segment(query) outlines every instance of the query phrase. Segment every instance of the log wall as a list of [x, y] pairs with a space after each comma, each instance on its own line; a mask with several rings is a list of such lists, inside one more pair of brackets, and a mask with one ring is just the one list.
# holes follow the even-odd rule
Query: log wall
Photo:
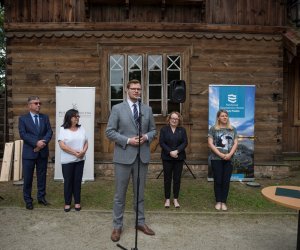
[[4, 157], [3, 156], [5, 143], [6, 141], [6, 105], [5, 90], [0, 90], [0, 158]]
[[[188, 98], [183, 108], [190, 140], [188, 154], [189, 160], [207, 160], [208, 84], [256, 84], [255, 155], [257, 161], [271, 161], [277, 159], [282, 151], [283, 109], [283, 55], [281, 33], [286, 22], [286, 2], [281, 0], [197, 0], [152, 1], [110, 0], [5, 0], [5, 28], [7, 36], [7, 88], [9, 140], [18, 140], [18, 117], [27, 110], [26, 100], [28, 96], [34, 94], [39, 95], [43, 102], [42, 111], [50, 115], [52, 126], [55, 131], [55, 86], [87, 86], [96, 87], [95, 156], [98, 161], [112, 160], [113, 145], [109, 143], [104, 134], [108, 116], [107, 57], [99, 53], [102, 45], [130, 52], [134, 46], [140, 46], [140, 51], [151, 51], [152, 47], [171, 45], [174, 52], [184, 52], [184, 71], [187, 81]], [[160, 149], [157, 140], [152, 144], [153, 159], [158, 161]], [[163, 124], [161, 119], [156, 119], [158, 130]], [[54, 154], [54, 139], [50, 145], [52, 157]]]
[[228, 0], [224, 1], [216, 0], [206, 0], [206, 22], [213, 24], [227, 24], [250, 25], [280, 26], [286, 24], [286, 5], [285, 1], [279, 0]]
[[194, 1], [175, 0], [169, 1], [151, 1], [145, 0], [137, 1], [121, 0], [123, 1], [109, 0], [104, 1], [90, 0], [5, 0], [6, 12], [6, 22], [107, 22], [146, 22], [197, 23], [220, 24], [249, 25], [281, 26], [286, 24], [286, 1], [278, 0], [202, 0]]
[[[55, 86], [87, 86], [96, 87], [95, 155], [96, 161], [104, 161], [111, 160], [113, 147], [104, 136], [108, 114], [107, 99], [108, 93], [101, 93], [107, 88], [104, 69], [108, 67], [108, 61], [106, 57], [101, 57], [99, 53], [99, 45], [104, 44], [114, 46], [114, 48], [142, 44], [147, 51], [147, 46], [163, 44], [171, 44], [179, 50], [184, 46], [190, 51], [189, 57], [184, 59], [186, 67], [184, 70], [189, 77], [188, 88], [189, 103], [184, 104], [188, 111], [189, 120], [185, 121], [189, 134], [189, 141], [188, 160], [207, 160], [208, 104], [208, 84], [256, 84], [255, 149], [255, 161], [273, 161], [282, 150], [282, 97], [283, 93], [282, 58], [282, 43], [281, 36], [252, 34], [248, 35], [200, 33], [186, 33], [166, 32], [162, 35], [154, 32], [121, 32], [116, 35], [110, 32], [73, 32], [45, 33], [41, 32], [24, 35], [19, 34], [10, 34], [8, 41], [8, 92], [9, 134], [10, 140], [19, 140], [18, 127], [18, 117], [27, 110], [26, 103], [27, 95], [39, 95], [43, 103], [42, 112], [49, 114], [52, 126], [55, 132]], [[156, 140], [152, 146], [153, 160], [159, 160], [160, 149]], [[54, 156], [54, 138], [50, 145], [51, 155]], [[157, 120], [158, 129], [163, 125]]]
[[83, 22], [85, 19], [85, 9], [84, 0], [5, 0], [5, 8], [6, 22]]
[[283, 110], [284, 120], [286, 121], [283, 125], [283, 152], [291, 156], [295, 155], [299, 156], [300, 148], [300, 94], [300, 60], [299, 56], [294, 58], [290, 61], [286, 58], [288, 52], [286, 50], [285, 59], [286, 61], [284, 69], [285, 74], [284, 83], [284, 103]]

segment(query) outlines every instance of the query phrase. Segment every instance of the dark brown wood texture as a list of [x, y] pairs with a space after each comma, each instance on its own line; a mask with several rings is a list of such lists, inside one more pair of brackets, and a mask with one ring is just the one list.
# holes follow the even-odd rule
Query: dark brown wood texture
[[286, 5], [285, 1], [279, 0], [227, 0], [186, 1], [180, 0], [172, 1], [164, 0], [158, 1], [154, 0], [150, 1], [142, 0], [143, 1], [125, 0], [121, 1], [117, 0], [109, 1], [85, 0], [5, 0], [6, 12], [6, 22], [83, 22], [87, 21], [96, 22], [155, 22], [189, 23], [227, 24], [244, 25], [282, 26], [286, 24]]
[[84, 0], [5, 0], [5, 8], [6, 22], [80, 22], [85, 21], [85, 9]]
[[218, 0], [206, 0], [206, 22], [213, 24], [225, 24], [252, 25], [263, 25], [280, 26], [286, 24], [286, 10], [285, 1], [279, 0], [228, 0], [224, 1]]
[[289, 155], [295, 154], [299, 155], [300, 149], [300, 115], [299, 117], [300, 111], [300, 61], [299, 57], [294, 57], [290, 62], [287, 57], [289, 52], [286, 51], [285, 58], [286, 61], [284, 69], [285, 70], [284, 87], [284, 108], [283, 117], [284, 119], [282, 135], [283, 137], [283, 152]]
[[[43, 103], [42, 111], [50, 115], [52, 126], [55, 131], [55, 86], [96, 86], [95, 156], [97, 160], [112, 160], [113, 144], [107, 140], [104, 133], [108, 115], [108, 97], [107, 78], [108, 64], [107, 55], [111, 49], [122, 51], [133, 51], [138, 44], [138, 50], [155, 51], [159, 45], [172, 44], [172, 50], [182, 51], [184, 55], [184, 71], [188, 79], [188, 102], [184, 103], [184, 116], [188, 117], [185, 124], [189, 134], [189, 143], [188, 156], [189, 160], [207, 160], [208, 88], [209, 84], [253, 84], [257, 86], [256, 97], [255, 157], [257, 161], [271, 161], [281, 152], [282, 104], [282, 99], [274, 99], [274, 93], [282, 96], [283, 87], [282, 72], [282, 42], [280, 36], [260, 35], [237, 36], [228, 34], [219, 35], [209, 34], [198, 36], [190, 33], [177, 37], [171, 33], [164, 36], [154, 33], [149, 37], [149, 33], [137, 32], [126, 32], [114, 36], [111, 32], [96, 32], [92, 34], [79, 35], [75, 32], [69, 33], [57, 33], [52, 36], [47, 33], [41, 33], [18, 37], [11, 34], [8, 43], [8, 93], [10, 140], [19, 139], [17, 126], [18, 122], [18, 116], [26, 111], [26, 98], [31, 94], [39, 95]], [[153, 160], [160, 160], [160, 150], [157, 139], [152, 145], [153, 155]], [[158, 129], [164, 124], [162, 119], [156, 118]], [[51, 154], [54, 154], [54, 139], [50, 146]]]
[[[189, 136], [188, 160], [207, 160], [208, 84], [256, 84], [255, 149], [255, 161], [273, 161], [282, 153], [282, 132], [286, 133], [289, 140], [294, 140], [289, 150], [295, 146], [299, 133], [294, 137], [283, 124], [283, 112], [287, 105], [283, 100], [283, 50], [282, 33], [286, 22], [285, 1], [279, 0], [228, 0], [224, 1], [216, 0], [199, 1], [195, 0], [152, 0], [148, 1], [110, 0], [6, 0], [5, 27], [7, 38], [7, 80], [9, 140], [18, 140], [18, 116], [26, 111], [26, 98], [33, 93], [39, 95], [43, 102], [42, 111], [50, 115], [53, 128], [55, 127], [55, 86], [96, 86], [95, 160], [111, 161], [113, 146], [105, 137], [106, 123], [109, 115], [108, 104], [108, 56], [112, 51], [149, 53], [154, 52], [159, 53], [158, 48], [183, 54], [183, 74], [187, 83], [187, 101], [183, 105], [183, 113]], [[158, 142], [156, 139], [151, 146], [154, 161], [160, 159]], [[164, 123], [162, 117], [156, 117], [158, 131]], [[295, 89], [291, 88], [286, 92], [297, 98]], [[52, 156], [54, 153], [54, 139], [50, 146]], [[293, 117], [289, 117], [287, 122], [296, 117], [293, 112]]]

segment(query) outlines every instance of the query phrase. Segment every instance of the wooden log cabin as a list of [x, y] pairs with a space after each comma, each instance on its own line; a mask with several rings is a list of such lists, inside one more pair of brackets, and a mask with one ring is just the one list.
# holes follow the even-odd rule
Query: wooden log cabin
[[[143, 85], [143, 101], [153, 107], [158, 131], [165, 122], [166, 115], [170, 110], [179, 109], [184, 118], [184, 125], [187, 129], [189, 139], [188, 162], [207, 162], [208, 102], [208, 86], [212, 84], [247, 85], [252, 84], [256, 85], [255, 122], [255, 164], [279, 161], [286, 155], [296, 155], [300, 154], [299, 51], [299, 35], [297, 28], [300, 17], [290, 23], [291, 19], [287, 13], [298, 11], [300, 1], [267, 0], [81, 0], [5, 0], [5, 30], [7, 41], [7, 81], [8, 137], [9, 141], [19, 139], [18, 128], [18, 117], [26, 111], [26, 98], [31, 94], [39, 95], [43, 102], [42, 112], [49, 114], [55, 131], [55, 86], [87, 86], [96, 88], [95, 147], [95, 163], [108, 163], [112, 161], [113, 144], [109, 142], [105, 136], [105, 130], [112, 105], [125, 98], [124, 87], [129, 78], [139, 78]], [[171, 80], [179, 78], [186, 81], [186, 101], [181, 104], [173, 104], [168, 101], [168, 85]], [[152, 161], [160, 161], [160, 148], [156, 139], [152, 144]], [[54, 139], [50, 144], [51, 156], [54, 156]]]

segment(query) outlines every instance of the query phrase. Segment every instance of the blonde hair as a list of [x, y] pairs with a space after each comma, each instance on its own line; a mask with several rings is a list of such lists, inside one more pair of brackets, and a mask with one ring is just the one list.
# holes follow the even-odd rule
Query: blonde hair
[[178, 112], [177, 111], [173, 111], [167, 116], [166, 120], [167, 124], [169, 124], [172, 114], [176, 114], [177, 115], [179, 119], [178, 126], [182, 126], [181, 125], [183, 121], [182, 115]]
[[221, 109], [217, 112], [215, 124], [215, 129], [220, 129], [220, 122], [218, 118], [220, 117], [221, 113], [223, 113], [227, 114], [228, 118], [227, 122], [226, 127], [227, 128], [232, 130], [233, 128], [231, 124], [230, 123], [228, 112], [228, 111], [224, 109]]

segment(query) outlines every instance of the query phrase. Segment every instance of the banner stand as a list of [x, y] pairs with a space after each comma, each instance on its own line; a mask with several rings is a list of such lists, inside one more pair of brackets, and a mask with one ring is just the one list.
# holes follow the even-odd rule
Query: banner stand
[[63, 181], [62, 171], [61, 167], [60, 158], [60, 152], [61, 150], [58, 144], [58, 134], [64, 118], [66, 111], [73, 108], [79, 111], [80, 118], [79, 122], [85, 129], [87, 134], [88, 140], [88, 149], [86, 153], [86, 157], [83, 174], [83, 182], [88, 181], [94, 181], [94, 132], [95, 110], [95, 87], [62, 87], [56, 86], [56, 116], [55, 151], [55, 167], [54, 180], [58, 180]]
[[[219, 109], [227, 109], [231, 125], [237, 129], [238, 139], [238, 147], [232, 159], [233, 167], [233, 172], [231, 177], [231, 181], [254, 181], [254, 128], [255, 120], [254, 122], [255, 108], [255, 85], [209, 85], [209, 116], [208, 129], [215, 124], [216, 116]], [[208, 181], [213, 181], [210, 159], [208, 157]]]

